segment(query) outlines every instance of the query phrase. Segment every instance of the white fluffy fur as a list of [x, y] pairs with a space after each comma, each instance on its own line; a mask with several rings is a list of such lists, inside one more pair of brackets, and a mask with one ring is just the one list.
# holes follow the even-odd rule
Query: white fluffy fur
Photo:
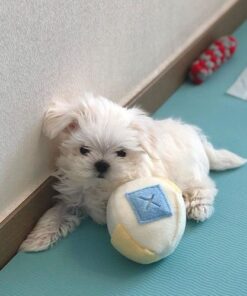
[[[244, 164], [246, 160], [226, 150], [216, 150], [207, 140], [199, 128], [174, 119], [154, 120], [146, 115], [144, 111], [136, 108], [130, 109], [124, 108], [102, 97], [94, 98], [91, 94], [72, 101], [55, 101], [47, 111], [44, 122], [44, 132], [50, 139], [58, 137], [60, 142], [60, 154], [57, 160], [57, 170], [56, 175], [59, 181], [55, 188], [60, 193], [58, 197], [60, 201], [43, 216], [34, 229], [21, 246], [22, 251], [38, 251], [46, 249], [53, 244], [60, 238], [65, 236], [79, 224], [82, 215], [89, 215], [95, 222], [103, 224], [106, 222], [106, 204], [112, 191], [121, 184], [139, 177], [156, 176], [168, 178], [174, 182], [182, 189], [187, 211], [188, 218], [203, 221], [212, 215], [214, 199], [217, 192], [214, 182], [208, 175], [210, 169], [222, 170], [236, 167]], [[94, 166], [95, 162], [103, 159], [111, 165], [104, 178], [99, 178]], [[91, 151], [86, 155], [80, 155], [80, 146], [86, 146]], [[119, 157], [115, 152], [123, 149], [127, 152], [127, 157]]]

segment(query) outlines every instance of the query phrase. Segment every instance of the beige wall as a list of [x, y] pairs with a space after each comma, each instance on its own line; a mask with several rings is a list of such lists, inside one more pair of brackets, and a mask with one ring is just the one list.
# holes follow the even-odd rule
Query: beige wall
[[52, 96], [72, 96], [88, 91], [107, 96], [113, 100], [119, 101], [141, 84], [158, 67], [173, 55], [203, 26], [227, 5], [231, 4], [234, 0], [115, 0], [29, 0], [9, 0], [0, 2], [0, 140], [0, 220], [10, 212], [39, 184], [49, 175], [51, 168], [51, 147], [40, 133], [41, 122], [44, 109]]

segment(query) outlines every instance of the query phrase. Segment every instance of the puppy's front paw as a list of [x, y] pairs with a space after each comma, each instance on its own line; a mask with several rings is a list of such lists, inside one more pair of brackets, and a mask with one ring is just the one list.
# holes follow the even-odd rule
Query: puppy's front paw
[[36, 225], [32, 231], [21, 245], [18, 251], [29, 252], [36, 252], [45, 250], [54, 245], [60, 238], [65, 237], [68, 233], [72, 232], [75, 227], [79, 225], [80, 221], [80, 217], [76, 215], [77, 211], [71, 213], [64, 203], [58, 203], [47, 211], [41, 218]]
[[214, 209], [213, 205], [209, 204], [200, 203], [198, 204], [188, 206], [186, 210], [188, 219], [192, 219], [197, 221], [198, 222], [202, 222], [211, 217], [214, 211]]
[[57, 233], [39, 233], [35, 231], [36, 232], [31, 233], [27, 238], [21, 245], [19, 249], [19, 251], [24, 252], [36, 252], [43, 251], [49, 248], [50, 247], [58, 240], [59, 236]]
[[183, 195], [186, 207], [187, 218], [190, 219], [196, 220], [198, 222], [202, 222], [211, 217], [214, 211], [213, 200], [208, 198], [207, 196], [202, 196], [200, 189], [199, 191], [195, 190], [196, 191], [188, 192], [183, 192]]

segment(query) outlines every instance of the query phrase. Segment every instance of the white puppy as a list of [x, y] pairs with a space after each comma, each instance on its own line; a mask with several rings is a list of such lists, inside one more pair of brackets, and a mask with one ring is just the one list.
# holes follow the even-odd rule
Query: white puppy
[[198, 128], [173, 119], [155, 120], [147, 116], [145, 112], [136, 108], [130, 109], [124, 108], [102, 97], [96, 98], [88, 94], [84, 97], [70, 102], [62, 101], [55, 101], [46, 113], [44, 124], [44, 132], [51, 139], [59, 137], [60, 145], [60, 154], [57, 160], [57, 171], [56, 175], [59, 181], [55, 188], [60, 193], [57, 204], [46, 212], [41, 218], [34, 229], [19, 248], [24, 251], [38, 251], [46, 249], [53, 244], [60, 238], [65, 236], [77, 226], [83, 216], [88, 215], [96, 222], [102, 224], [106, 223], [106, 207], [107, 201], [112, 191], [121, 184], [139, 177], [156, 176], [168, 178], [174, 182], [182, 189], [187, 211], [187, 217], [202, 222], [213, 214], [213, 205], [217, 190], [213, 181], [208, 175], [210, 169], [217, 170], [223, 170], [237, 167], [243, 165], [246, 160], [226, 150], [216, 150]]

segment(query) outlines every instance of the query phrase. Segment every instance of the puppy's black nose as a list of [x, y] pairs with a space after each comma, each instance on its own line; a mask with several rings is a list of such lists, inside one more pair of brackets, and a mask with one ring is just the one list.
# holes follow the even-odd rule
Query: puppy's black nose
[[95, 164], [95, 167], [98, 172], [100, 173], [104, 173], [109, 169], [110, 165], [106, 162], [103, 160], [99, 160], [101, 161], [97, 161]]

